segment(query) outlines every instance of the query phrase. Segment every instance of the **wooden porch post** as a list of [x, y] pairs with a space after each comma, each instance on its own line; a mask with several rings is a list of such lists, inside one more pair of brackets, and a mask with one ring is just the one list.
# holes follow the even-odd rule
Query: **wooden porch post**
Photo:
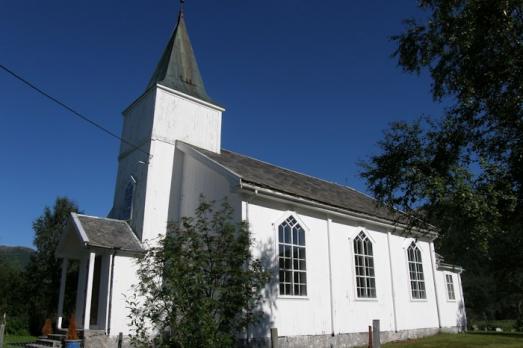
[[64, 257], [62, 264], [61, 275], [59, 298], [58, 309], [57, 328], [62, 329], [63, 314], [63, 310], [65, 293], [66, 281], [68, 265], [68, 259]]
[[90, 322], [91, 302], [92, 292], [93, 278], [95, 258], [96, 254], [94, 252], [90, 252], [89, 255], [87, 273], [87, 277], [85, 297], [85, 302], [84, 321], [83, 319], [84, 326], [84, 330], [88, 330], [90, 326]]

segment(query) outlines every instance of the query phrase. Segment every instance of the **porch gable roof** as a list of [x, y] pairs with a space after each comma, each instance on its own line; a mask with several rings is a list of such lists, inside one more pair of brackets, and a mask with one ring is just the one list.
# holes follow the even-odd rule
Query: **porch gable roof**
[[88, 246], [134, 252], [140, 253], [144, 251], [143, 247], [132, 229], [126, 221], [122, 220], [91, 216], [76, 213], [72, 213], [72, 220], [75, 227], [79, 233], [83, 242]]

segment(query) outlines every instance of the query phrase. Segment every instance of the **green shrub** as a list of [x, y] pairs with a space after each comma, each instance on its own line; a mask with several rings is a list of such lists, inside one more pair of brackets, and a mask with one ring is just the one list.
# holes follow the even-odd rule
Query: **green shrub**
[[517, 321], [513, 320], [487, 320], [489, 321], [481, 320], [476, 321], [471, 321], [471, 326], [476, 327], [482, 331], [495, 331], [497, 328], [501, 328], [505, 332], [509, 332], [513, 331], [516, 327]]
[[29, 333], [27, 325], [28, 320], [26, 317], [22, 316], [17, 316], [19, 317], [11, 317], [7, 319], [6, 330], [6, 335], [20, 336], [24, 336], [29, 335]]

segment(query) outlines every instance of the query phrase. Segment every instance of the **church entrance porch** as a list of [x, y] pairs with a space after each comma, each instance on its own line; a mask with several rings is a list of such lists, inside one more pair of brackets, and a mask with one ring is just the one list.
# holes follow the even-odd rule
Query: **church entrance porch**
[[[130, 227], [126, 221], [88, 216], [72, 213], [70, 220], [63, 234], [56, 251], [56, 256], [62, 259], [62, 265], [57, 318], [57, 329], [64, 329], [66, 321], [68, 321], [67, 315], [74, 313], [78, 329], [84, 331], [91, 330], [109, 334], [111, 327], [111, 311], [113, 290], [115, 261], [118, 256], [130, 256], [137, 255], [143, 252], [141, 245]], [[73, 275], [69, 270], [77, 268], [77, 280]], [[75, 281], [77, 286], [71, 286]]]
[[[106, 330], [108, 326], [110, 284], [112, 256], [111, 254], [96, 252], [90, 250], [86, 250], [77, 258], [67, 257], [63, 257], [59, 298], [57, 327], [62, 330], [64, 322], [70, 319], [64, 316], [75, 313], [78, 328], [85, 330]], [[70, 284], [76, 279], [68, 279], [72, 275], [68, 271], [75, 262], [78, 264], [78, 270], [75, 290]], [[74, 306], [66, 304], [67, 297], [74, 297]], [[68, 293], [72, 290], [73, 294]]]

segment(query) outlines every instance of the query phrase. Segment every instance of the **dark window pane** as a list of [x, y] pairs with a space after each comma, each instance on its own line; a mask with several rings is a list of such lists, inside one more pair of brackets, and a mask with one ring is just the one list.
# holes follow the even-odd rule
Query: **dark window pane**
[[291, 242], [291, 230], [289, 226], [287, 225], [285, 225], [284, 229], [285, 239], [285, 243], [290, 244]]
[[292, 269], [292, 264], [291, 260], [293, 259], [290, 258], [286, 258], [285, 261], [285, 268], [288, 269]]
[[300, 265], [299, 269], [304, 271], [305, 269], [306, 271], [306, 264], [304, 260], [300, 261], [299, 260], [299, 265]]
[[291, 249], [292, 251], [291, 246], [286, 246], [288, 245], [284, 246], [285, 250], [285, 257], [292, 257], [291, 251]]
[[412, 248], [409, 248], [408, 251], [408, 257], [409, 261], [413, 261], [415, 260], [414, 257], [414, 253]]

